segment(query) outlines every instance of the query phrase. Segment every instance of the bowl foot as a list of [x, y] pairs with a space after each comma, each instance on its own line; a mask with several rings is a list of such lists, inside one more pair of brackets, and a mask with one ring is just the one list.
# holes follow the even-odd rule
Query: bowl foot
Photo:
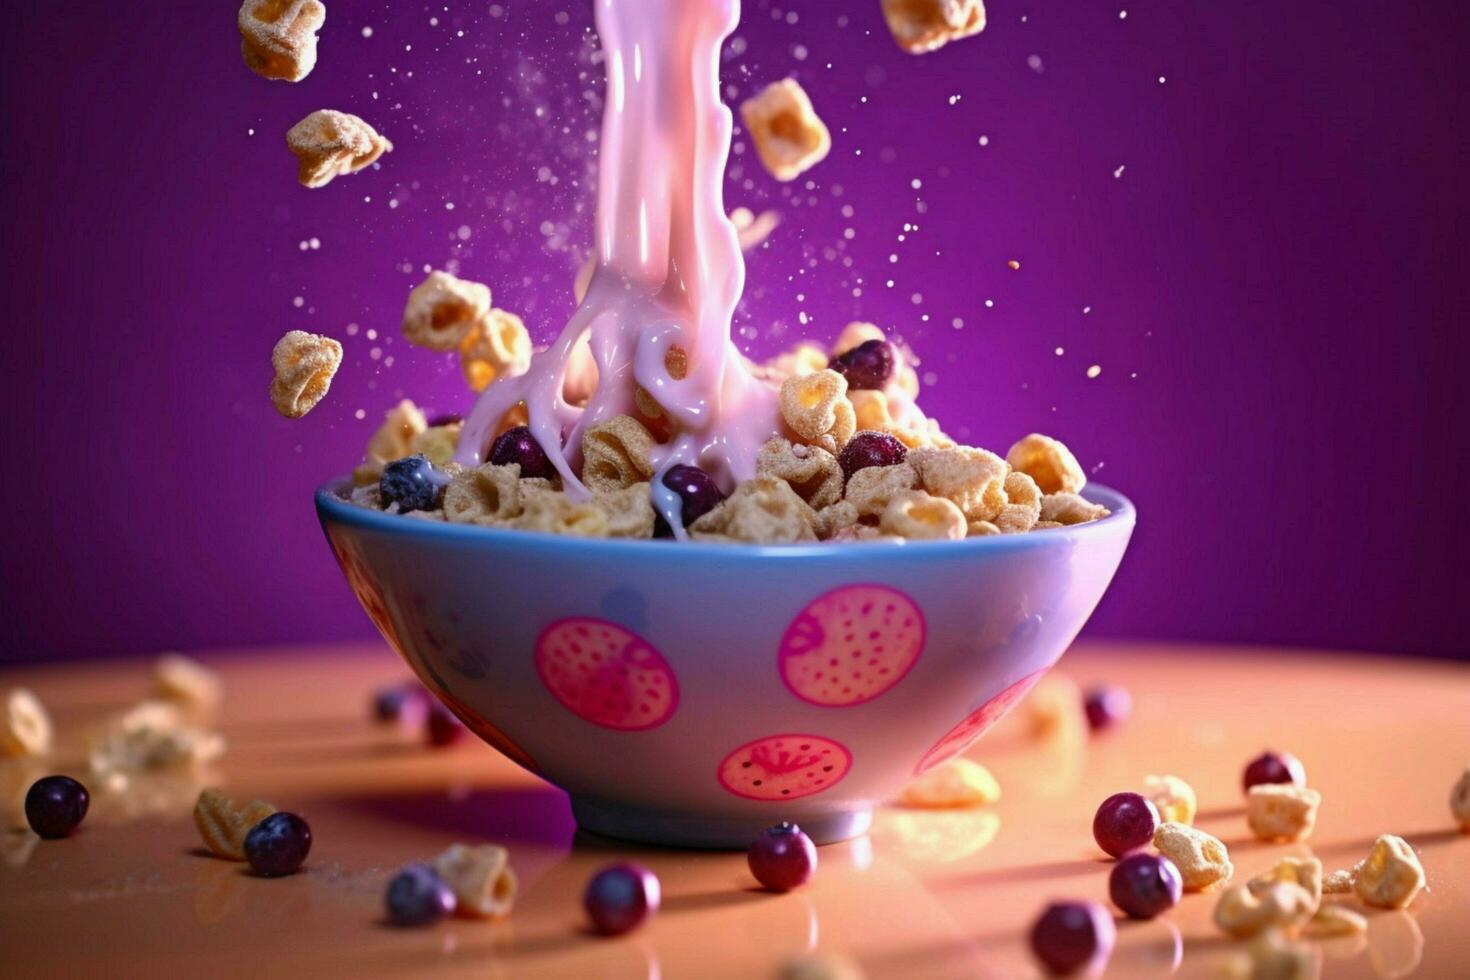
[[[764, 830], [781, 819], [781, 815], [741, 817], [720, 817], [704, 814], [630, 806], [572, 794], [571, 808], [580, 828], [607, 837], [662, 846], [744, 850]], [[797, 815], [797, 822], [816, 844], [836, 843], [862, 835], [870, 828], [873, 816], [871, 808], [817, 815]]]

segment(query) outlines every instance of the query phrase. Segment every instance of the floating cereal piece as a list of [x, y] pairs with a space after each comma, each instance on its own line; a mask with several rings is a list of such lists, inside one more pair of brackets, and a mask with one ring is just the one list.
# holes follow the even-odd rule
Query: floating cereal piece
[[900, 797], [900, 802], [905, 806], [921, 808], [946, 808], [969, 807], [992, 804], [1000, 800], [1001, 792], [999, 784], [986, 767], [969, 759], [954, 758], [920, 775], [905, 788]]
[[461, 346], [491, 310], [491, 291], [485, 284], [460, 279], [444, 271], [435, 270], [408, 294], [402, 321], [402, 334], [408, 342], [431, 350], [442, 351], [453, 350]]
[[324, 26], [325, 8], [319, 0], [245, 0], [238, 14], [238, 25], [242, 38], [242, 55], [247, 66], [260, 76], [272, 80], [301, 81], [313, 70], [317, 57], [317, 32]]
[[1360, 934], [1367, 932], [1367, 921], [1364, 916], [1339, 904], [1330, 904], [1319, 907], [1305, 928], [1306, 934], [1314, 938], [1324, 938]]
[[907, 462], [888, 466], [865, 467], [853, 473], [846, 486], [846, 500], [854, 506], [860, 516], [880, 518], [893, 498], [916, 487], [918, 480], [917, 471]]
[[445, 517], [449, 522], [492, 526], [501, 525], [521, 515], [523, 507], [522, 482], [519, 464], [499, 465], [487, 463], [453, 477], [445, 490], [443, 505]]
[[837, 357], [862, 344], [872, 340], [886, 340], [885, 331], [870, 322], [855, 321], [848, 324], [839, 335], [832, 349], [832, 356]]
[[650, 498], [650, 483], [644, 482], [633, 484], [615, 491], [594, 494], [593, 502], [603, 510], [607, 518], [606, 536], [616, 538], [632, 538], [647, 539], [653, 536], [656, 520], [656, 514]]
[[1391, 835], [1381, 835], [1375, 842], [1367, 858], [1355, 867], [1354, 890], [1367, 905], [1382, 908], [1404, 908], [1411, 903], [1425, 884], [1424, 870], [1413, 848], [1402, 838]]
[[1016, 442], [1007, 452], [1006, 460], [1011, 467], [1031, 477], [1044, 494], [1067, 493], [1080, 493], [1086, 483], [1086, 476], [1076, 458], [1062, 442], [1044, 435], [1033, 433]]
[[982, 31], [986, 24], [986, 16], [982, 0], [883, 0], [882, 9], [889, 28], [898, 46], [907, 52], [915, 55], [935, 51], [950, 42], [974, 35]]
[[1318, 907], [1304, 888], [1287, 882], [1275, 882], [1257, 891], [1241, 886], [1234, 887], [1221, 894], [1214, 911], [1214, 920], [1217, 926], [1237, 938], [1248, 938], [1268, 928], [1295, 930], [1309, 920]]
[[877, 585], [852, 585], [826, 592], [809, 602], [792, 620], [783, 634], [778, 654], [778, 664], [783, 681], [794, 695], [806, 702], [827, 707], [847, 707], [871, 701], [897, 685], [915, 664], [924, 646], [926, 631], [925, 617], [912, 599], [900, 591]]
[[584, 617], [559, 620], [545, 629], [536, 641], [535, 668], [550, 694], [571, 713], [592, 724], [620, 731], [644, 731], [658, 727], [672, 718], [680, 699], [676, 673], [651, 642], [615, 623], [600, 619]]
[[1284, 857], [1270, 869], [1251, 878], [1246, 885], [1253, 893], [1260, 894], [1276, 883], [1288, 883], [1300, 886], [1311, 896], [1314, 906], [1319, 903], [1323, 892], [1322, 862], [1315, 858]]
[[435, 466], [441, 469], [449, 469], [453, 467], [453, 461], [463, 423], [453, 422], [448, 424], [431, 427], [413, 437], [408, 455], [423, 455]]
[[747, 207], [737, 207], [731, 211], [729, 217], [736, 230], [741, 252], [748, 252], [760, 246], [778, 226], [780, 222], [780, 216], [776, 211], [768, 210], [756, 215]]
[[910, 490], [896, 494], [890, 501], [880, 517], [880, 529], [887, 533], [910, 540], [960, 540], [967, 536], [968, 527], [965, 516], [954, 503], [942, 497], [936, 497], [922, 491]]
[[779, 181], [791, 181], [826, 157], [831, 147], [830, 132], [815, 112], [808, 95], [794, 79], [787, 78], [770, 84], [759, 93], [743, 102], [739, 108], [745, 127], [764, 166]]
[[844, 483], [842, 469], [835, 456], [818, 447], [792, 443], [786, 439], [777, 437], [770, 440], [761, 447], [756, 464], [756, 475], [773, 477], [787, 482], [795, 492], [816, 511], [838, 502], [843, 493]]
[[835, 455], [856, 431], [855, 413], [846, 396], [848, 382], [835, 371], [824, 369], [811, 374], [791, 377], [783, 382], [780, 391], [780, 410], [786, 424], [800, 441], [818, 446]]
[[985, 450], [969, 447], [957, 447], [948, 449], [917, 449], [909, 453], [908, 459], [918, 474], [920, 487], [933, 495], [947, 498], [954, 503], [969, 520], [984, 520], [994, 522], [1007, 502], [1005, 482], [1010, 467], [997, 456]]
[[335, 177], [357, 172], [369, 166], [385, 153], [393, 149], [392, 144], [358, 116], [333, 110], [324, 109], [313, 112], [290, 129], [286, 136], [288, 148], [298, 159], [298, 178], [300, 183], [309, 188], [320, 188], [331, 182]]
[[1041, 503], [1040, 520], [1066, 526], [1080, 524], [1107, 517], [1111, 512], [1104, 506], [1091, 503], [1075, 493], [1061, 492], [1043, 495]]
[[217, 789], [208, 788], [201, 791], [193, 811], [194, 822], [203, 842], [210, 852], [217, 856], [236, 861], [245, 861], [244, 841], [247, 834], [257, 823], [276, 812], [276, 807], [259, 799], [239, 805]]
[[481, 391], [497, 378], [518, 376], [528, 369], [533, 351], [529, 334], [521, 318], [507, 311], [496, 308], [476, 322], [460, 349], [461, 368], [468, 385], [476, 392]]
[[1467, 768], [1453, 788], [1450, 797], [1450, 807], [1452, 815], [1464, 832], [1470, 832], [1470, 767]]
[[457, 916], [479, 919], [499, 919], [507, 917], [512, 910], [518, 887], [517, 877], [508, 864], [508, 852], [505, 848], [491, 844], [472, 846], [456, 843], [432, 861], [435, 870], [455, 894]]
[[1003, 486], [1008, 500], [992, 522], [1003, 533], [1022, 533], [1032, 529], [1040, 517], [1041, 493], [1034, 480], [1024, 473], [1012, 472], [1005, 477]]
[[1180, 871], [1184, 889], [1191, 891], [1198, 891], [1229, 879], [1234, 869], [1224, 844], [1215, 837], [1196, 828], [1179, 823], [1165, 822], [1157, 830], [1154, 837], [1154, 846], [1163, 855], [1173, 861]]
[[582, 440], [583, 464], [582, 481], [594, 492], [606, 493], [622, 489], [632, 484], [648, 482], [654, 471], [651, 454], [656, 443], [646, 428], [631, 416], [619, 415], [586, 430]]
[[1296, 841], [1309, 836], [1314, 827], [1321, 796], [1318, 791], [1286, 783], [1270, 783], [1252, 786], [1248, 792], [1247, 821], [1252, 833], [1259, 839], [1265, 841]]
[[171, 654], [160, 658], [155, 666], [155, 681], [159, 694], [166, 699], [208, 712], [215, 710], [222, 699], [223, 689], [218, 674], [193, 659], [177, 654]]
[[1153, 802], [1163, 821], [1192, 825], [1197, 811], [1197, 801], [1195, 792], [1187, 782], [1174, 775], [1149, 775], [1144, 778], [1142, 795]]
[[272, 353], [274, 376], [270, 389], [271, 400], [280, 414], [291, 419], [303, 417], [325, 396], [342, 361], [343, 349], [337, 340], [292, 329], [276, 343]]
[[53, 729], [49, 716], [39, 699], [29, 690], [22, 688], [14, 688], [6, 695], [3, 713], [0, 717], [0, 756], [16, 757], [39, 756], [49, 753], [52, 743]]
[[740, 541], [765, 544], [792, 543], [815, 540], [815, 513], [784, 480], [761, 476], [738, 485], [730, 497], [694, 522], [689, 530], [705, 534], [716, 534]]

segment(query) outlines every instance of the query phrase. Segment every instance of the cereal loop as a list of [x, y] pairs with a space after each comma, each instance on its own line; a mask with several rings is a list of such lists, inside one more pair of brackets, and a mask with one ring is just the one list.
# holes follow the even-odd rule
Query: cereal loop
[[860, 321], [855, 321], [850, 323], [842, 330], [832, 348], [832, 356], [836, 357], [866, 342], [873, 340], [885, 340], [886, 336], [883, 330], [874, 324]]
[[50, 718], [39, 699], [29, 689], [15, 688], [8, 692], [0, 719], [0, 757], [25, 757], [46, 755], [51, 749], [53, 730]]
[[532, 351], [529, 334], [520, 317], [502, 309], [491, 309], [487, 315], [476, 321], [460, 348], [461, 368], [468, 385], [476, 392], [482, 391], [499, 376], [513, 377], [524, 373], [529, 367]]
[[1003, 486], [1007, 497], [1007, 502], [994, 519], [995, 526], [1003, 533], [1023, 533], [1032, 529], [1040, 517], [1041, 493], [1034, 480], [1024, 473], [1012, 472], [1005, 478]]
[[907, 461], [896, 465], [867, 467], [856, 472], [848, 479], [846, 489], [846, 500], [854, 506], [860, 516], [880, 518], [893, 498], [899, 494], [914, 489], [918, 482], [917, 473]]
[[846, 399], [847, 380], [834, 371], [824, 369], [808, 375], [793, 376], [782, 383], [780, 391], [780, 410], [785, 423], [801, 442], [819, 446], [834, 454], [848, 441], [856, 430], [856, 419], [851, 403]]
[[455, 895], [457, 916], [479, 919], [498, 919], [507, 917], [512, 909], [518, 889], [518, 879], [508, 864], [508, 852], [505, 848], [491, 844], [472, 846], [456, 843], [433, 860], [433, 867]]
[[994, 522], [1007, 503], [1005, 480], [1010, 467], [994, 453], [971, 447], [955, 447], [947, 449], [918, 449], [909, 454], [908, 459], [918, 474], [921, 488], [933, 495], [948, 498], [971, 521], [982, 520]]
[[1192, 825], [1197, 812], [1197, 799], [1194, 790], [1187, 782], [1173, 775], [1149, 775], [1144, 778], [1142, 795], [1153, 802], [1163, 821]]
[[1154, 835], [1154, 846], [1178, 867], [1185, 890], [1198, 891], [1229, 879], [1234, 869], [1224, 844], [1208, 833], [1180, 823], [1164, 822]]
[[648, 481], [654, 471], [651, 454], [656, 442], [644, 426], [630, 416], [619, 415], [586, 430], [582, 440], [583, 464], [582, 481], [595, 493], [613, 492], [634, 484]]
[[653, 537], [656, 515], [650, 499], [650, 484], [642, 481], [614, 491], [594, 494], [594, 503], [604, 511], [607, 521], [606, 537], [631, 538], [647, 539]]
[[982, 32], [986, 25], [986, 15], [982, 0], [882, 0], [883, 13], [895, 42], [906, 52], [917, 55], [934, 51], [948, 43]]
[[492, 293], [487, 285], [460, 279], [446, 272], [435, 270], [408, 294], [402, 321], [402, 334], [408, 342], [431, 350], [442, 351], [454, 350], [466, 341], [482, 319], [490, 313]]
[[841, 466], [832, 454], [820, 448], [801, 444], [794, 444], [783, 438], [774, 438], [763, 445], [758, 455], [756, 466], [756, 475], [773, 477], [785, 481], [813, 510], [820, 510], [838, 502], [842, 495], [844, 484]]
[[1043, 495], [1041, 503], [1040, 520], [1063, 526], [1077, 525], [1106, 517], [1111, 513], [1106, 507], [1089, 502], [1078, 494], [1066, 492]]
[[422, 411], [410, 400], [404, 399], [386, 414], [384, 421], [370, 439], [366, 449], [364, 463], [355, 469], [353, 475], [354, 483], [360, 485], [377, 482], [381, 477], [386, 463], [412, 455], [414, 441], [427, 430], [427, 421]]
[[766, 544], [791, 543], [817, 540], [814, 529], [815, 513], [786, 482], [772, 477], [757, 477], [738, 486], [733, 494], [718, 506], [693, 523], [691, 531], [707, 534], [718, 534], [737, 541]]
[[1006, 459], [1011, 467], [1033, 478], [1044, 494], [1079, 493], [1086, 485], [1086, 476], [1076, 458], [1062, 442], [1044, 435], [1033, 433], [1015, 443], [1007, 452]]
[[246, 66], [265, 79], [299, 82], [313, 70], [317, 57], [317, 32], [324, 26], [325, 8], [319, 0], [245, 0], [238, 14], [237, 22], [242, 38], [242, 53]]
[[487, 463], [474, 469], [463, 472], [453, 478], [445, 489], [443, 508], [446, 519], [451, 523], [474, 524], [482, 526], [497, 526], [520, 516], [523, 507], [519, 464], [499, 465]]
[[326, 109], [315, 111], [287, 131], [286, 140], [288, 148], [298, 159], [298, 180], [304, 187], [317, 188], [325, 186], [336, 177], [358, 172], [374, 163], [385, 153], [393, 149], [393, 145], [360, 117], [347, 113]]
[[293, 419], [302, 417], [318, 404], [327, 393], [342, 360], [343, 350], [339, 341], [298, 330], [285, 333], [272, 350], [274, 377], [270, 387], [270, 396], [273, 404], [282, 416]]
[[1271, 842], [1293, 842], [1309, 836], [1314, 827], [1321, 796], [1318, 791], [1288, 783], [1255, 785], [1248, 791], [1247, 822], [1253, 834], [1260, 840]]
[[920, 491], [909, 490], [897, 494], [889, 501], [880, 518], [880, 529], [887, 533], [910, 540], [959, 540], [965, 537], [968, 529], [964, 514], [949, 500]]
[[1380, 908], [1404, 908], [1411, 903], [1425, 884], [1425, 873], [1416, 853], [1403, 838], [1391, 835], [1381, 835], [1375, 842], [1368, 856], [1355, 867], [1354, 889], [1360, 898], [1368, 905]]
[[778, 181], [790, 181], [825, 158], [831, 147], [830, 133], [815, 111], [807, 94], [794, 79], [787, 78], [770, 84], [759, 93], [741, 104], [740, 112], [748, 134], [764, 166]]

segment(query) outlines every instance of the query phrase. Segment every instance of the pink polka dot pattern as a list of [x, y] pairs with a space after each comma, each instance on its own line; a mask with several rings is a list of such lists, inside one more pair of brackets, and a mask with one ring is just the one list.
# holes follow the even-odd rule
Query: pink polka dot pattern
[[623, 731], [651, 730], [667, 722], [679, 704], [679, 686], [674, 672], [657, 650], [641, 637], [612, 622], [594, 618], [568, 618], [553, 623], [542, 632], [536, 643], [535, 664], [540, 678], [552, 696], [575, 715], [595, 725]]
[[793, 800], [823, 792], [841, 781], [851, 767], [852, 757], [848, 749], [836, 740], [808, 734], [780, 734], [752, 741], [730, 752], [720, 764], [717, 775], [720, 783], [729, 793], [748, 799], [767, 801]]
[[788, 688], [800, 699], [822, 706], [847, 707], [870, 701], [896, 685], [915, 664], [924, 646], [926, 626], [922, 612], [906, 594], [881, 585], [859, 584], [833, 590], [810, 602], [792, 621], [783, 636], [778, 656], [779, 669]]
[[962, 753], [978, 740], [1018, 701], [1024, 696], [1046, 671], [1041, 670], [1027, 676], [1009, 686], [999, 694], [987, 701], [947, 733], [927, 751], [913, 771], [917, 775]]

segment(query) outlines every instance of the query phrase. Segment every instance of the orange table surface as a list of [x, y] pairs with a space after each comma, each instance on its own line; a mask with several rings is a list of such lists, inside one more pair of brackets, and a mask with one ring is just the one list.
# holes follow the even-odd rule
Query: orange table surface
[[[406, 674], [386, 647], [295, 647], [201, 657], [222, 672], [227, 692], [219, 723], [230, 749], [204, 780], [303, 814], [313, 826], [314, 844], [306, 869], [289, 879], [259, 880], [238, 864], [204, 856], [189, 814], [201, 780], [180, 776], [142, 778], [120, 794], [94, 787], [92, 813], [75, 838], [52, 842], [10, 830], [0, 857], [0, 973], [9, 976], [315, 976], [460, 975], [484, 977], [774, 977], [785, 960], [809, 950], [845, 953], [871, 977], [1038, 976], [1024, 939], [1030, 922], [1050, 897], [1106, 898], [1108, 865], [1090, 838], [1096, 803], [1150, 773], [1177, 773], [1198, 790], [1201, 826], [1228, 843], [1239, 881], [1287, 855], [1317, 855], [1329, 871], [1356, 863], [1379, 833], [1398, 833], [1418, 848], [1430, 886], [1407, 911], [1367, 910], [1368, 933], [1315, 944], [1323, 977], [1470, 977], [1470, 835], [1458, 833], [1447, 806], [1451, 787], [1470, 760], [1470, 668], [1415, 660], [1196, 646], [1089, 645], [1070, 652], [1060, 670], [1080, 682], [1121, 682], [1135, 695], [1135, 714], [1121, 728], [1087, 741], [1032, 738], [1017, 720], [1004, 724], [968, 753], [993, 769], [1004, 798], [989, 809], [942, 812], [884, 808], [867, 837], [821, 849], [819, 872], [808, 886], [783, 896], [757, 891], [742, 854], [645, 848], [576, 834], [565, 796], [475, 741], [438, 751], [368, 716], [371, 691]], [[391, 873], [403, 863], [432, 856], [452, 842], [483, 840], [507, 845], [522, 888], [513, 917], [493, 925], [457, 919], [425, 930], [385, 926], [381, 898]], [[12, 822], [29, 781], [52, 770], [86, 777], [81, 762], [87, 728], [148, 694], [150, 662], [130, 660], [0, 670], [0, 688], [27, 685], [50, 707], [59, 732], [56, 754], [44, 762], [0, 761], [0, 803]], [[1213, 896], [1187, 895], [1177, 910], [1154, 922], [1122, 922], [1108, 971], [1113, 976], [1212, 976], [1235, 945], [1212, 926]], [[1238, 779], [1244, 762], [1268, 745], [1297, 753], [1324, 799], [1314, 835], [1295, 846], [1257, 843], [1247, 831]], [[594, 938], [583, 927], [580, 892], [596, 867], [618, 858], [643, 861], [661, 876], [663, 911], [643, 929], [620, 939]]]

